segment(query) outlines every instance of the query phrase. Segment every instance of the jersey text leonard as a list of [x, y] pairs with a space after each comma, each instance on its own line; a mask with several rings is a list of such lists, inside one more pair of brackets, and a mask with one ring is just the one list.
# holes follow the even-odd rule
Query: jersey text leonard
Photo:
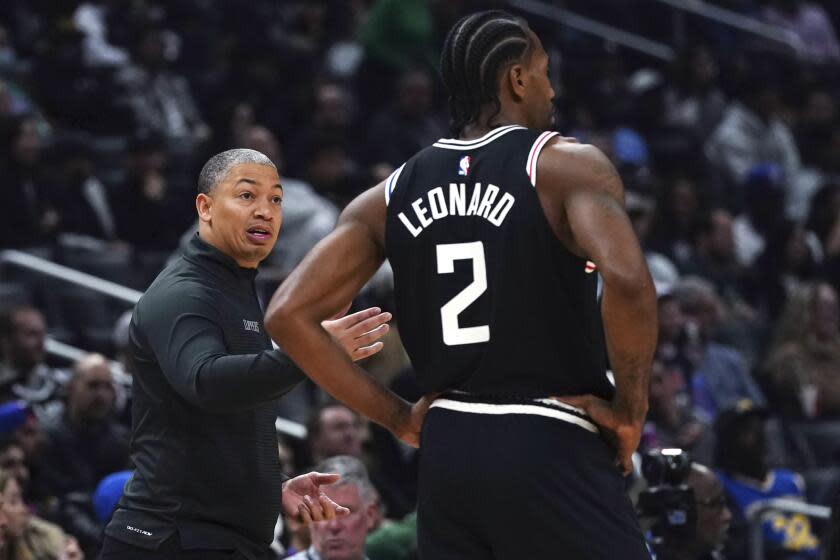
[[515, 197], [508, 192], [503, 192], [495, 185], [489, 184], [482, 188], [482, 183], [473, 183], [471, 189], [464, 183], [450, 183], [447, 190], [443, 187], [436, 187], [427, 192], [426, 196], [418, 198], [410, 204], [414, 214], [408, 217], [405, 212], [400, 212], [397, 216], [413, 237], [417, 237], [423, 230], [437, 220], [452, 216], [478, 216], [484, 218], [497, 227], [501, 226], [508, 214], [515, 204]]

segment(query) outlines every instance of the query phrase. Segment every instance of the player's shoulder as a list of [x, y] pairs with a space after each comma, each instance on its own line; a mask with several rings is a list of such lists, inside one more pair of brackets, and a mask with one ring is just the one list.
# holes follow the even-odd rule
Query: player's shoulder
[[566, 190], [583, 190], [606, 193], [621, 198], [623, 194], [623, 187], [617, 171], [607, 156], [597, 146], [578, 142], [573, 139], [561, 137], [553, 137], [543, 149], [538, 161], [540, 177], [540, 187], [555, 188]]

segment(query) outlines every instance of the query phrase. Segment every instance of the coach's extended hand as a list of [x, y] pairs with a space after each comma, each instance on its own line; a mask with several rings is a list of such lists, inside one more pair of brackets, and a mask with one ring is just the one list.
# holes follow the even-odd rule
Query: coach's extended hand
[[338, 481], [340, 477], [338, 474], [326, 474], [315, 472], [311, 472], [288, 480], [283, 484], [282, 497], [283, 512], [300, 520], [306, 525], [314, 522], [332, 519], [349, 514], [350, 510], [334, 502], [321, 491], [320, 486], [332, 484]]
[[389, 330], [388, 321], [393, 317], [387, 312], [381, 312], [381, 308], [373, 307], [337, 319], [322, 321], [321, 325], [345, 350], [352, 360], [357, 361], [371, 356], [379, 352], [383, 348], [383, 344], [380, 340]]
[[591, 395], [581, 395], [583, 396], [554, 397], [557, 401], [582, 409], [601, 430], [602, 434], [615, 449], [616, 457], [616, 464], [620, 466], [625, 475], [629, 474], [632, 470], [632, 456], [639, 444], [643, 425], [643, 420], [625, 418], [625, 416], [616, 410], [612, 402]]

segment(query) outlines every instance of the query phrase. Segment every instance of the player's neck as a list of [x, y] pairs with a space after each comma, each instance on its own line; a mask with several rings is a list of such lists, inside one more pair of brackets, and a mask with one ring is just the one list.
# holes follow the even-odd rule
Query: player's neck
[[482, 137], [495, 128], [512, 125], [527, 127], [528, 125], [527, 119], [517, 111], [510, 111], [503, 108], [494, 116], [495, 110], [487, 109], [483, 110], [479, 118], [472, 122], [466, 125], [459, 135], [459, 139], [466, 140], [470, 140]]

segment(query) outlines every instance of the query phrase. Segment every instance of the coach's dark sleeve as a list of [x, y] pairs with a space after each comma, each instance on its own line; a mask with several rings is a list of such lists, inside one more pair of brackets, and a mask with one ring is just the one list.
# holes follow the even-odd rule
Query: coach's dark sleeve
[[200, 291], [177, 287], [168, 293], [166, 304], [151, 305], [138, 308], [137, 322], [141, 343], [153, 352], [165, 376], [177, 392], [189, 402], [207, 410], [219, 412], [231, 412], [248, 409], [275, 398], [288, 391], [305, 377], [291, 360], [278, 350], [270, 350], [255, 354], [229, 355], [225, 347], [222, 327], [216, 315], [213, 303], [207, 295]]

